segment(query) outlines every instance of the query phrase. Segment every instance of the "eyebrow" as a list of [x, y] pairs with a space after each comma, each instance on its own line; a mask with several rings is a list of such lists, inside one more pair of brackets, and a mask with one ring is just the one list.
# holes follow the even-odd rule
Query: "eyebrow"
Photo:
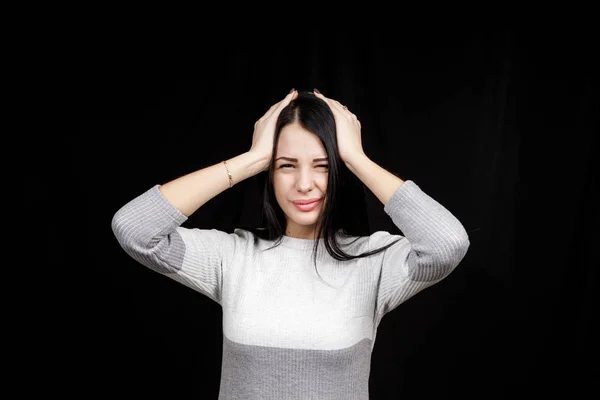
[[[298, 159], [294, 158], [286, 157], [283, 156], [276, 159], [276, 161], [277, 161], [281, 159], [294, 162], [298, 162]], [[328, 158], [324, 157], [326, 158], [317, 158], [313, 159], [313, 162], [324, 161], [328, 161]]]

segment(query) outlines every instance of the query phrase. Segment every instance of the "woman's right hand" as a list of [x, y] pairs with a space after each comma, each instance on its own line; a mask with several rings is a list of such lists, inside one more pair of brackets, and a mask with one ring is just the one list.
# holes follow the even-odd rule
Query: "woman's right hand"
[[268, 160], [268, 162], [263, 170], [268, 169], [272, 155], [273, 149], [273, 145], [276, 123], [279, 115], [282, 109], [298, 96], [298, 92], [293, 88], [288, 95], [280, 101], [272, 105], [262, 117], [255, 123], [252, 144], [250, 151], [261, 156]]

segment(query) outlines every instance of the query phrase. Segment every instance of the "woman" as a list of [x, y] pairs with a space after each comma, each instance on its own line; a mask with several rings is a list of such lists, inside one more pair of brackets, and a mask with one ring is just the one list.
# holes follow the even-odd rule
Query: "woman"
[[[291, 92], [267, 111], [255, 124], [251, 148], [248, 152], [149, 189], [119, 209], [112, 219], [113, 232], [123, 249], [138, 262], [191, 288], [219, 303], [223, 310], [223, 356], [219, 398], [270, 399], [367, 399], [371, 355], [378, 326], [383, 316], [414, 295], [446, 277], [463, 259], [469, 246], [469, 238], [461, 223], [444, 207], [425, 193], [412, 180], [405, 181], [383, 169], [367, 157], [362, 148], [360, 122], [353, 113], [337, 101], [326, 97], [316, 90], [308, 93]], [[263, 171], [268, 171], [263, 198], [264, 227], [253, 229], [235, 229], [233, 233], [181, 227], [187, 218], [209, 200], [237, 183]], [[386, 212], [404, 235], [393, 235], [384, 231], [368, 234], [360, 214], [356, 215], [354, 207], [365, 208], [363, 195], [365, 185], [381, 202]]]

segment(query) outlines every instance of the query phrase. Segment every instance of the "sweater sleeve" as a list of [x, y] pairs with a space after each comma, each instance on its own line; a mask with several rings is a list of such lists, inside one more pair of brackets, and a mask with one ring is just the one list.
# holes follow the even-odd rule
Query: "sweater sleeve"
[[220, 304], [222, 287], [223, 267], [235, 249], [235, 240], [232, 234], [213, 229], [209, 230], [191, 229], [180, 226], [188, 219], [163, 196], [156, 185], [119, 208], [113, 217], [111, 226], [117, 241], [127, 254], [146, 267], [177, 281], [201, 293]]
[[383, 208], [388, 215], [405, 236], [395, 235], [380, 231], [372, 235], [380, 245], [399, 240], [386, 250], [382, 259], [381, 272], [377, 300], [377, 313], [380, 317], [391, 311], [423, 289], [440, 281], [450, 274], [465, 256], [470, 244], [466, 231], [460, 221], [443, 206], [424, 192], [412, 181], [408, 180], [401, 185]]

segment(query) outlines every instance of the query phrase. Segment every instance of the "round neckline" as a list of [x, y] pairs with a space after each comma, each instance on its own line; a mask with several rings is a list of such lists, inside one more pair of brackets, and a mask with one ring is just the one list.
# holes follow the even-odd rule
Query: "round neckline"
[[[313, 239], [309, 239], [297, 238], [284, 235], [283, 234], [280, 244], [286, 247], [304, 250], [311, 250], [315, 247], [315, 243], [318, 239], [319, 244], [318, 245], [319, 248], [324, 248], [325, 244], [325, 238]], [[344, 235], [339, 231], [336, 234], [336, 239], [340, 242], [344, 242], [348, 237]]]
[[309, 239], [297, 238], [283, 235], [281, 241], [281, 245], [288, 247], [304, 250], [311, 249], [315, 246], [315, 242], [318, 240], [321, 246], [325, 238], [313, 239]]

